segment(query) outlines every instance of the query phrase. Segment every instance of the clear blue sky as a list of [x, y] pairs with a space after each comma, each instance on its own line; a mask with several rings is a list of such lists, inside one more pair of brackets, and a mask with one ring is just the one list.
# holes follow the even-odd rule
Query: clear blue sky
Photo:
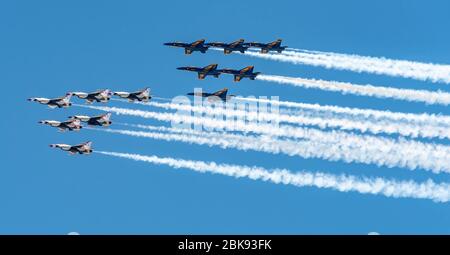
[[[390, 86], [450, 91], [447, 85], [396, 78], [281, 63], [235, 55], [225, 56], [218, 52], [185, 56], [181, 50], [162, 46], [167, 41], [193, 41], [200, 38], [223, 41], [240, 39], [266, 41], [282, 38], [290, 47], [450, 64], [449, 1], [443, 1], [316, 1], [279, 1], [3, 1], [0, 5], [0, 82], [2, 90], [2, 166], [0, 172], [0, 233], [63, 234], [74, 231], [84, 234], [222, 234], [227, 233], [256, 234], [336, 234], [340, 233], [363, 234], [374, 231], [384, 234], [439, 233], [450, 234], [450, 204], [438, 204], [427, 200], [397, 199], [311, 188], [300, 188], [206, 174], [97, 155], [71, 157], [47, 146], [51, 143], [75, 143], [92, 139], [95, 149], [214, 161], [225, 163], [327, 171], [390, 177], [422, 181], [430, 177], [437, 181], [450, 181], [449, 175], [436, 175], [403, 169], [387, 169], [369, 165], [309, 160], [293, 157], [215, 148], [134, 138], [97, 132], [59, 133], [54, 129], [36, 123], [41, 119], [61, 119], [74, 114], [94, 114], [98, 112], [78, 108], [49, 110], [44, 106], [27, 102], [26, 98], [34, 96], [54, 97], [74, 90], [89, 91], [107, 87], [116, 90], [135, 90], [149, 85], [157, 96], [168, 97], [186, 93], [196, 87], [212, 90], [229, 87], [231, 93], [243, 95], [278, 95], [283, 100], [410, 112], [450, 113], [447, 107], [361, 97], [246, 80], [239, 83], [232, 83], [231, 78], [196, 80], [195, 75], [175, 70], [177, 66], [217, 63], [224, 67], [237, 68], [255, 64], [255, 70], [270, 74], [297, 76]], [[113, 120], [125, 122], [153, 123], [131, 117], [113, 116]]]

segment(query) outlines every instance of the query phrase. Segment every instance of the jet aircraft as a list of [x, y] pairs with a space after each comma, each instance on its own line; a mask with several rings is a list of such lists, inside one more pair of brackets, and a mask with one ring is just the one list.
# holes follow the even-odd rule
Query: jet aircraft
[[226, 88], [225, 88], [218, 91], [211, 93], [203, 92], [199, 92], [189, 93], [186, 95], [195, 96], [205, 97], [209, 100], [212, 101], [217, 100], [221, 100], [224, 102], [225, 102], [229, 100], [233, 97], [235, 97], [235, 95], [229, 95], [227, 96], [228, 89]]
[[228, 69], [224, 69], [220, 70], [220, 72], [228, 74], [232, 74], [234, 76], [234, 80], [235, 82], [239, 82], [242, 78], [248, 78], [252, 80], [256, 80], [254, 79], [261, 73], [259, 72], [253, 72], [254, 66], [249, 66], [240, 70]]
[[192, 43], [188, 43], [174, 42], [164, 43], [164, 45], [169, 46], [177, 47], [181, 47], [184, 48], [186, 56], [193, 53], [191, 52], [198, 51], [202, 53], [206, 53], [209, 47], [204, 44], [205, 40], [203, 39], [199, 40], [198, 40]]
[[70, 103], [70, 98], [71, 100], [72, 93], [68, 93], [63, 97], [53, 99], [43, 98], [29, 98], [28, 101], [38, 102], [38, 103], [47, 105], [51, 108], [66, 108], [72, 105], [72, 103]]
[[184, 67], [179, 67], [176, 69], [181, 70], [188, 71], [197, 72], [198, 76], [198, 79], [205, 79], [206, 76], [210, 75], [216, 77], [214, 78], [218, 78], [220, 76], [221, 72], [222, 71], [217, 69], [218, 64], [212, 64], [205, 67], [194, 67], [190, 66]]
[[150, 90], [151, 89], [147, 88], [142, 89], [142, 90], [134, 92], [114, 92], [113, 94], [118, 96], [122, 98], [128, 99], [131, 102], [138, 101], [142, 101], [147, 102], [152, 98], [150, 94]]
[[281, 46], [281, 44], [282, 40], [280, 39], [276, 40], [276, 41], [268, 43], [265, 43], [251, 42], [247, 44], [251, 47], [261, 48], [259, 49], [261, 49], [260, 53], [267, 53], [270, 51], [277, 51], [279, 54], [289, 46]]
[[88, 103], [91, 104], [95, 101], [96, 102], [108, 102], [110, 99], [112, 94], [110, 90], [109, 89], [105, 89], [103, 90], [99, 90], [91, 93], [79, 92], [73, 92], [72, 94], [76, 96], [81, 99], [85, 99], [87, 104]]
[[109, 126], [113, 123], [110, 121], [111, 115], [111, 113], [108, 113], [104, 114], [97, 116], [90, 117], [90, 116], [79, 115], [69, 116], [69, 118], [87, 123], [88, 125], [95, 126]]
[[92, 143], [89, 141], [84, 143], [76, 145], [58, 144], [50, 144], [49, 146], [53, 148], [59, 148], [62, 150], [67, 151], [72, 155], [77, 154], [75, 153], [82, 154], [89, 154], [93, 152], [92, 148], [91, 147]]
[[63, 122], [52, 120], [45, 120], [39, 121], [40, 124], [44, 124], [48, 125], [52, 127], [55, 127], [59, 129], [59, 131], [67, 131], [65, 130], [74, 131], [78, 131], [82, 128], [81, 123], [81, 121], [77, 119], [71, 119]]
[[233, 51], [237, 51], [241, 53], [245, 53], [245, 52], [249, 47], [249, 45], [245, 43], [244, 44], [244, 39], [240, 39], [236, 41], [231, 43], [215, 42], [205, 44], [208, 46], [219, 48], [223, 48], [224, 52], [224, 54], [229, 54], [233, 52]]

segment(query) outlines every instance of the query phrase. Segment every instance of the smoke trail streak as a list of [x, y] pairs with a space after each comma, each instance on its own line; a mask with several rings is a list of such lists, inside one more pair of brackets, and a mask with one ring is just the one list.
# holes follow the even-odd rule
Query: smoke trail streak
[[[173, 99], [160, 97], [152, 96], [152, 99], [155, 99], [165, 101], [170, 101]], [[111, 99], [114, 100], [116, 99]]]
[[450, 65], [434, 64], [400, 60], [353, 55], [313, 51], [299, 51], [287, 50], [280, 54], [271, 53], [263, 54], [251, 51], [247, 51], [244, 55], [271, 60], [291, 63], [324, 67], [328, 69], [347, 70], [361, 73], [361, 72], [408, 78], [424, 81], [438, 82], [443, 83], [450, 83]]
[[[303, 128], [287, 126], [280, 126], [274, 129], [273, 125], [266, 125], [250, 123], [244, 123], [240, 121], [229, 122], [222, 120], [207, 118], [194, 117], [187, 115], [183, 115], [135, 110], [123, 108], [92, 106], [88, 106], [80, 105], [83, 107], [122, 114], [154, 119], [162, 121], [169, 121], [173, 123], [185, 123], [194, 124], [194, 127], [199, 126], [214, 130], [235, 130], [253, 133], [260, 133], [272, 136], [285, 137], [293, 137], [298, 139], [309, 140], [314, 143], [327, 144], [330, 146], [338, 146], [342, 151], [351, 150], [351, 155], [346, 156], [357, 162], [363, 162], [381, 165], [385, 165], [405, 167], [411, 169], [421, 168], [426, 170], [430, 170], [436, 173], [450, 169], [449, 163], [450, 147], [442, 145], [438, 145], [430, 143], [424, 143], [402, 139], [393, 139], [354, 134], [336, 131], [326, 132], [309, 128]], [[337, 156], [340, 151], [336, 150]]]
[[248, 111], [230, 109], [226, 107], [213, 107], [171, 103], [148, 102], [143, 104], [168, 110], [191, 111], [212, 116], [220, 115], [227, 117], [236, 117], [250, 121], [273, 121], [277, 123], [285, 122], [295, 124], [316, 126], [322, 129], [329, 128], [339, 128], [343, 130], [357, 130], [361, 132], [369, 132], [375, 134], [385, 133], [388, 134], [399, 134], [403, 136], [434, 138], [450, 138], [450, 128], [447, 126], [442, 127], [413, 125], [406, 123], [401, 123], [386, 121], [373, 121], [365, 119], [355, 119], [353, 118], [347, 119], [328, 113], [322, 114], [299, 111], [293, 113], [285, 109], [281, 109], [280, 112], [285, 114], [278, 114], [262, 112]]
[[282, 153], [291, 156], [299, 156], [305, 158], [318, 158], [333, 161], [343, 161], [347, 163], [355, 162], [390, 167], [401, 167], [413, 170], [419, 168], [437, 173], [444, 172], [450, 172], [449, 160], [450, 150], [447, 146], [428, 144], [413, 141], [382, 139], [374, 137], [365, 137], [349, 134], [340, 134], [336, 132], [323, 132], [315, 130], [300, 129], [296, 137], [304, 137], [298, 140], [282, 139], [271, 136], [254, 136], [211, 132], [193, 133], [198, 131], [187, 129], [185, 135], [125, 130], [107, 129], [93, 129], [107, 132], [140, 137], [144, 137], [168, 141], [177, 141], [210, 146], [219, 146], [223, 148], [233, 148], [246, 151], [251, 150], [276, 154]]
[[369, 109], [355, 108], [344, 107], [327, 105], [311, 104], [295, 102], [273, 100], [258, 98], [236, 97], [235, 99], [239, 100], [259, 102], [286, 107], [297, 108], [304, 110], [310, 110], [320, 112], [330, 112], [337, 114], [348, 115], [352, 117], [379, 120], [386, 120], [398, 122], [400, 121], [409, 123], [433, 125], [444, 125], [450, 127], [450, 116], [423, 113], [419, 114], [387, 111]]
[[383, 195], [387, 197], [403, 198], [429, 199], [438, 202], [446, 202], [450, 201], [450, 185], [445, 183], [437, 184], [430, 180], [423, 183], [419, 183], [412, 181], [400, 181], [388, 180], [381, 178], [376, 178], [358, 177], [344, 174], [336, 175], [319, 172], [312, 172], [302, 171], [293, 173], [285, 169], [278, 169], [268, 170], [261, 167], [224, 164], [213, 162], [196, 161], [165, 157], [151, 156], [147, 156], [135, 154], [100, 151], [95, 152], [100, 154], [160, 165], [166, 165], [176, 169], [183, 168], [189, 169], [197, 172], [217, 174], [238, 178], [248, 178], [254, 180], [259, 180], [278, 184], [291, 185], [299, 187], [311, 187], [331, 189], [342, 192], [357, 192], [362, 194]]
[[[352, 119], [358, 118], [362, 121], [372, 121], [374, 120], [379, 121], [404, 122], [413, 125], [424, 125], [423, 129], [427, 129], [431, 126], [434, 126], [447, 129], [450, 125], [450, 116], [442, 115], [440, 114], [416, 113], [393, 112], [386, 110], [378, 110], [359, 108], [354, 108], [328, 105], [312, 104], [296, 102], [273, 100], [261, 98], [243, 97], [233, 97], [234, 100], [246, 101], [269, 104], [269, 105], [293, 108], [298, 108], [302, 110], [300, 113], [307, 111], [321, 112], [324, 115], [328, 115], [328, 112], [341, 115], [340, 118], [344, 117]], [[174, 99], [154, 97], [151, 99], [157, 99], [165, 101], [172, 101]], [[122, 99], [118, 99], [112, 98], [113, 101], [125, 102], [129, 103], [129, 101]], [[142, 102], [133, 102], [136, 104], [141, 104], [145, 105], [148, 103]], [[291, 111], [284, 111], [287, 113], [294, 114], [297, 112]]]
[[262, 81], [267, 81], [282, 84], [287, 84], [299, 87], [319, 89], [327, 91], [340, 92], [343, 94], [352, 94], [362, 96], [370, 96], [380, 98], [388, 98], [413, 102], [422, 102], [428, 104], [433, 104], [450, 105], [450, 93], [439, 91], [434, 92], [425, 90], [397, 89], [397, 88], [368, 85], [358, 85], [350, 83], [309, 79], [269, 75], [259, 75], [255, 78]]

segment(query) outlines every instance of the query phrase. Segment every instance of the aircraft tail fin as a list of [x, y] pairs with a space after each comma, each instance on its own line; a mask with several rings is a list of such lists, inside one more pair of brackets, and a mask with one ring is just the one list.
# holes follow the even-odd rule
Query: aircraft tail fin
[[253, 72], [254, 66], [248, 66], [240, 70], [240, 73], [249, 73]]
[[63, 99], [65, 102], [69, 102], [73, 94], [74, 93], [68, 92], [70, 93], [67, 93]]
[[213, 93], [214, 96], [218, 96], [219, 97], [223, 100], [226, 99], [228, 90], [228, 88], [224, 88], [221, 90], [217, 91]]
[[103, 116], [106, 116], [103, 118], [107, 121], [109, 121], [111, 117], [112, 114], [111, 113], [107, 113]]

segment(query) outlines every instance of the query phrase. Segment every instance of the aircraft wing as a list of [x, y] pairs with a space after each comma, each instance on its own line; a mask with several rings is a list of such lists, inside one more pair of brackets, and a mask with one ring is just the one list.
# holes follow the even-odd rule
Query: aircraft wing
[[78, 119], [73, 119], [71, 120], [70, 120], [63, 122], [65, 125], [71, 128], [74, 128], [80, 125], [80, 120]]
[[86, 147], [90, 147], [92, 143], [93, 142], [86, 142], [84, 143], [72, 146], [71, 147], [73, 148], [80, 149], [86, 146]]
[[89, 94], [84, 92], [73, 92], [73, 95], [77, 96], [79, 98], [83, 99], [87, 98]]
[[236, 47], [243, 44], [244, 43], [244, 39], [240, 39], [240, 40], [234, 42], [229, 45], [229, 47]]
[[203, 68], [202, 70], [205, 71], [209, 71], [216, 70], [218, 65], [219, 64], [212, 64], [210, 65], [209, 65]]
[[80, 115], [74, 115], [76, 116], [71, 116], [68, 118], [74, 119], [78, 119], [85, 122], [88, 121], [90, 121], [88, 120], [92, 117]]
[[103, 121], [109, 121], [109, 120], [111, 117], [111, 113], [107, 113], [99, 116], [97, 116], [91, 118], [98, 121], [102, 120]]
[[97, 97], [103, 93], [104, 93], [105, 90], [100, 90], [95, 92], [89, 93], [89, 96], [93, 97]]
[[95, 116], [88, 118], [91, 120], [100, 120], [101, 119], [106, 115], [104, 114], [96, 116]]
[[281, 45], [282, 40], [280, 39], [277, 40], [268, 44], [267, 46], [271, 48], [272, 47], [276, 47]]
[[64, 104], [69, 102], [72, 96], [72, 93], [68, 93], [63, 97], [62, 97], [50, 100], [50, 102], [54, 102], [56, 104], [60, 105], [64, 105]]
[[139, 98], [143, 98], [149, 95], [150, 91], [150, 89], [149, 88], [145, 88], [145, 89], [135, 92], [131, 93], [135, 96]]
[[113, 94], [118, 96], [122, 98], [126, 98], [130, 96], [130, 93], [126, 92], [114, 92]]
[[206, 41], [202, 39], [203, 40], [200, 40], [196, 41], [191, 44], [191, 47], [195, 47], [199, 45], [201, 45]]

